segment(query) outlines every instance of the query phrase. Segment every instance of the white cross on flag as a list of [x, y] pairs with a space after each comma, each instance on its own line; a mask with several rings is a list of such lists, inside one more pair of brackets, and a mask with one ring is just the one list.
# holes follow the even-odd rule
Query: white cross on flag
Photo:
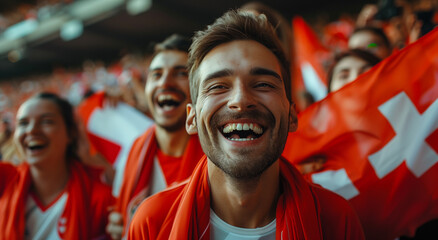
[[385, 60], [340, 90], [329, 95], [321, 101], [313, 105], [299, 115], [299, 129], [290, 135], [283, 155], [294, 163], [299, 164], [315, 156], [325, 156], [327, 160], [321, 170], [306, 176], [312, 181], [339, 194], [350, 201], [358, 214], [363, 226], [367, 239], [393, 239], [403, 235], [412, 236], [419, 226], [432, 219], [438, 219], [438, 56], [438, 28], [404, 49]]

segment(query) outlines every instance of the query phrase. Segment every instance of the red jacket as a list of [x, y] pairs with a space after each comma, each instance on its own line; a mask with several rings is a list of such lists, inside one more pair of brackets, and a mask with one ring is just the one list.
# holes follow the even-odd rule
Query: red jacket
[[[280, 161], [281, 181], [283, 192], [277, 203], [276, 222], [277, 228], [276, 233], [277, 239], [364, 239], [363, 232], [357, 216], [345, 199], [329, 191], [313, 185], [309, 184], [293, 166], [281, 157]], [[206, 157], [204, 157], [198, 165], [189, 182], [169, 190], [157, 194], [144, 201], [137, 210], [130, 227], [128, 239], [210, 239], [210, 192], [208, 178]]]

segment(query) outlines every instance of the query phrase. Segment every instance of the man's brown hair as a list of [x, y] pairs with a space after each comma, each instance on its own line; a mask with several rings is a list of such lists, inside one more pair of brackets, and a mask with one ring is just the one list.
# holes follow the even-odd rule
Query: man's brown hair
[[154, 57], [160, 53], [160, 52], [168, 50], [175, 50], [184, 52], [188, 53], [191, 42], [191, 39], [181, 35], [177, 34], [172, 34], [164, 40], [162, 42], [155, 44], [153, 57]]
[[253, 40], [258, 42], [268, 48], [277, 58], [280, 64], [282, 77], [286, 92], [287, 98], [291, 103], [291, 86], [289, 64], [285, 56], [284, 50], [271, 25], [267, 20], [265, 15], [261, 14], [257, 16], [252, 13], [244, 11], [230, 10], [221, 17], [216, 20], [213, 24], [208, 26], [206, 30], [196, 32], [192, 44], [190, 48], [188, 64], [190, 87], [190, 91], [193, 104], [196, 104], [199, 88], [199, 77], [197, 71], [203, 59], [211, 50], [219, 45], [236, 40]]

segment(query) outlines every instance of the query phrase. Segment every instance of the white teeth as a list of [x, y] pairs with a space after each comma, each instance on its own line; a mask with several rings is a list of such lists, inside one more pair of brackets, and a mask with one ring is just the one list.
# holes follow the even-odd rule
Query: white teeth
[[175, 108], [175, 106], [173, 106], [165, 105], [164, 107], [163, 105], [163, 110], [166, 111], [167, 111], [171, 110]]
[[262, 134], [263, 133], [263, 129], [260, 127], [254, 126], [252, 130], [257, 134]]
[[232, 138], [228, 138], [229, 140], [236, 141], [251, 141], [256, 139], [253, 138], [238, 138], [240, 139]]
[[228, 124], [225, 128], [224, 126], [223, 133], [228, 133], [232, 131], [231, 128], [230, 124], [229, 126]]
[[39, 140], [31, 140], [33, 141], [29, 141], [27, 144], [28, 147], [32, 147], [42, 145], [44, 145], [44, 142]]
[[254, 123], [249, 123], [251, 124], [245, 123], [230, 123], [225, 126], [223, 130], [223, 133], [229, 133], [233, 131], [242, 131], [242, 130], [246, 131], [251, 129], [254, 133], [258, 134], [262, 134], [263, 132], [263, 128]]
[[162, 94], [158, 96], [158, 101], [161, 102], [167, 100], [179, 101], [178, 100], [173, 94]]

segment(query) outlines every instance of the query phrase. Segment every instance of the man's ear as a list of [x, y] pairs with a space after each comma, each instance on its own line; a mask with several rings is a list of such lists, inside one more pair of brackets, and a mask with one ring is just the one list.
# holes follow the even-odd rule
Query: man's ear
[[293, 132], [297, 130], [298, 125], [298, 121], [297, 116], [296, 107], [295, 103], [291, 103], [293, 104], [290, 104], [289, 125], [289, 132]]
[[188, 103], [186, 109], [187, 113], [186, 124], [186, 130], [190, 136], [198, 133], [196, 119], [196, 112], [194, 106], [190, 103]]

